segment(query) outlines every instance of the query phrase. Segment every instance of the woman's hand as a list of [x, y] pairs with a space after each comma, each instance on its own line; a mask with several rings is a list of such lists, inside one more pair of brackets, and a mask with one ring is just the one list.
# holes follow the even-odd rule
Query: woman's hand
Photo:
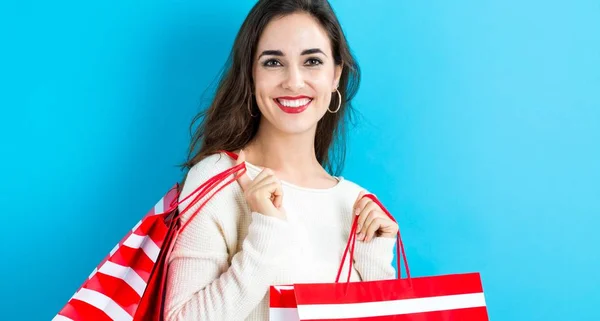
[[[286, 215], [282, 205], [283, 191], [279, 180], [271, 169], [266, 168], [261, 171], [257, 177], [253, 180], [245, 173], [237, 179], [244, 193], [245, 198], [252, 212], [256, 212], [268, 216], [275, 217], [286, 220]], [[242, 164], [245, 160], [245, 154], [241, 150], [235, 165]]]
[[396, 236], [399, 229], [398, 224], [388, 217], [379, 206], [379, 205], [369, 198], [363, 197], [365, 193], [361, 191], [354, 205], [354, 215], [358, 215], [357, 238], [358, 240], [368, 242], [376, 236], [392, 238]]

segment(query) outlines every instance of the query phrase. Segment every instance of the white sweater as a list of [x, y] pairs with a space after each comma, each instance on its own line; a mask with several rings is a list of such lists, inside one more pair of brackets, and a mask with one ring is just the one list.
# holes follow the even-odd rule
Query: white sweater
[[[325, 189], [313, 189], [300, 187], [283, 181], [283, 203], [287, 216], [287, 221], [250, 212], [240, 187], [235, 181], [213, 197], [178, 237], [169, 260], [165, 307], [166, 321], [233, 320], [265, 321], [269, 319], [269, 286], [299, 283], [333, 283], [335, 279], [350, 231], [353, 205], [362, 188], [356, 184], [340, 177], [337, 186]], [[395, 239], [378, 237], [367, 243], [356, 241], [352, 281], [390, 279], [395, 277], [395, 270], [392, 264]], [[182, 199], [211, 177], [235, 165], [235, 161], [225, 154], [216, 154], [206, 158], [191, 168], [181, 194]], [[247, 172], [252, 179], [258, 175], [260, 168], [246, 162]], [[349, 263], [347, 258], [342, 278], [346, 281]], [[196, 208], [192, 208], [183, 218], [184, 224]], [[189, 200], [179, 206], [181, 210], [187, 206]]]

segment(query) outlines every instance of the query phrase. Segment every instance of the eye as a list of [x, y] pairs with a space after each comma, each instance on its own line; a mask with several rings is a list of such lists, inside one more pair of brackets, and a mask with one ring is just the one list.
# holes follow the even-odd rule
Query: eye
[[280, 62], [275, 59], [270, 59], [263, 62], [263, 66], [268, 67], [274, 67], [282, 65], [280, 63]]
[[314, 58], [310, 58], [305, 62], [310, 66], [317, 66], [322, 64], [323, 63], [320, 59]]

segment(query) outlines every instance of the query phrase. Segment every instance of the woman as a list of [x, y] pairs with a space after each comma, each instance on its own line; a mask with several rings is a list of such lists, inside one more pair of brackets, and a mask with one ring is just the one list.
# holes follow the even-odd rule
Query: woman
[[[254, 6], [240, 29], [233, 47], [230, 66], [224, 74], [212, 103], [194, 137], [187, 166], [189, 171], [181, 194], [183, 198], [212, 176], [244, 161], [248, 172], [212, 198], [178, 238], [170, 258], [164, 317], [169, 321], [216, 320], [268, 320], [268, 291], [270, 285], [300, 283], [334, 282], [354, 214], [360, 217], [351, 281], [394, 278], [395, 272], [392, 263], [397, 225], [373, 202], [363, 197], [365, 189], [344, 178], [330, 175], [326, 168], [333, 173], [333, 163], [329, 156], [334, 141], [343, 133], [345, 116], [358, 86], [359, 69], [351, 54], [336, 16], [326, 0], [261, 0]], [[218, 151], [240, 152], [237, 161]], [[183, 219], [183, 224], [195, 209], [193, 207]], [[342, 141], [336, 147], [344, 148]]]

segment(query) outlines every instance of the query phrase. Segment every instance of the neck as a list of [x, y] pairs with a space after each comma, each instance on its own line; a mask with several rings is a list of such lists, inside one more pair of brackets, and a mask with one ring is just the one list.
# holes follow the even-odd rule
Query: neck
[[247, 161], [258, 166], [269, 168], [276, 172], [288, 177], [302, 177], [302, 175], [323, 171], [321, 166], [318, 161], [315, 153], [314, 140], [316, 127], [306, 132], [298, 134], [289, 134], [283, 133], [274, 128], [270, 128], [264, 124], [260, 125], [255, 139], [244, 148]]

